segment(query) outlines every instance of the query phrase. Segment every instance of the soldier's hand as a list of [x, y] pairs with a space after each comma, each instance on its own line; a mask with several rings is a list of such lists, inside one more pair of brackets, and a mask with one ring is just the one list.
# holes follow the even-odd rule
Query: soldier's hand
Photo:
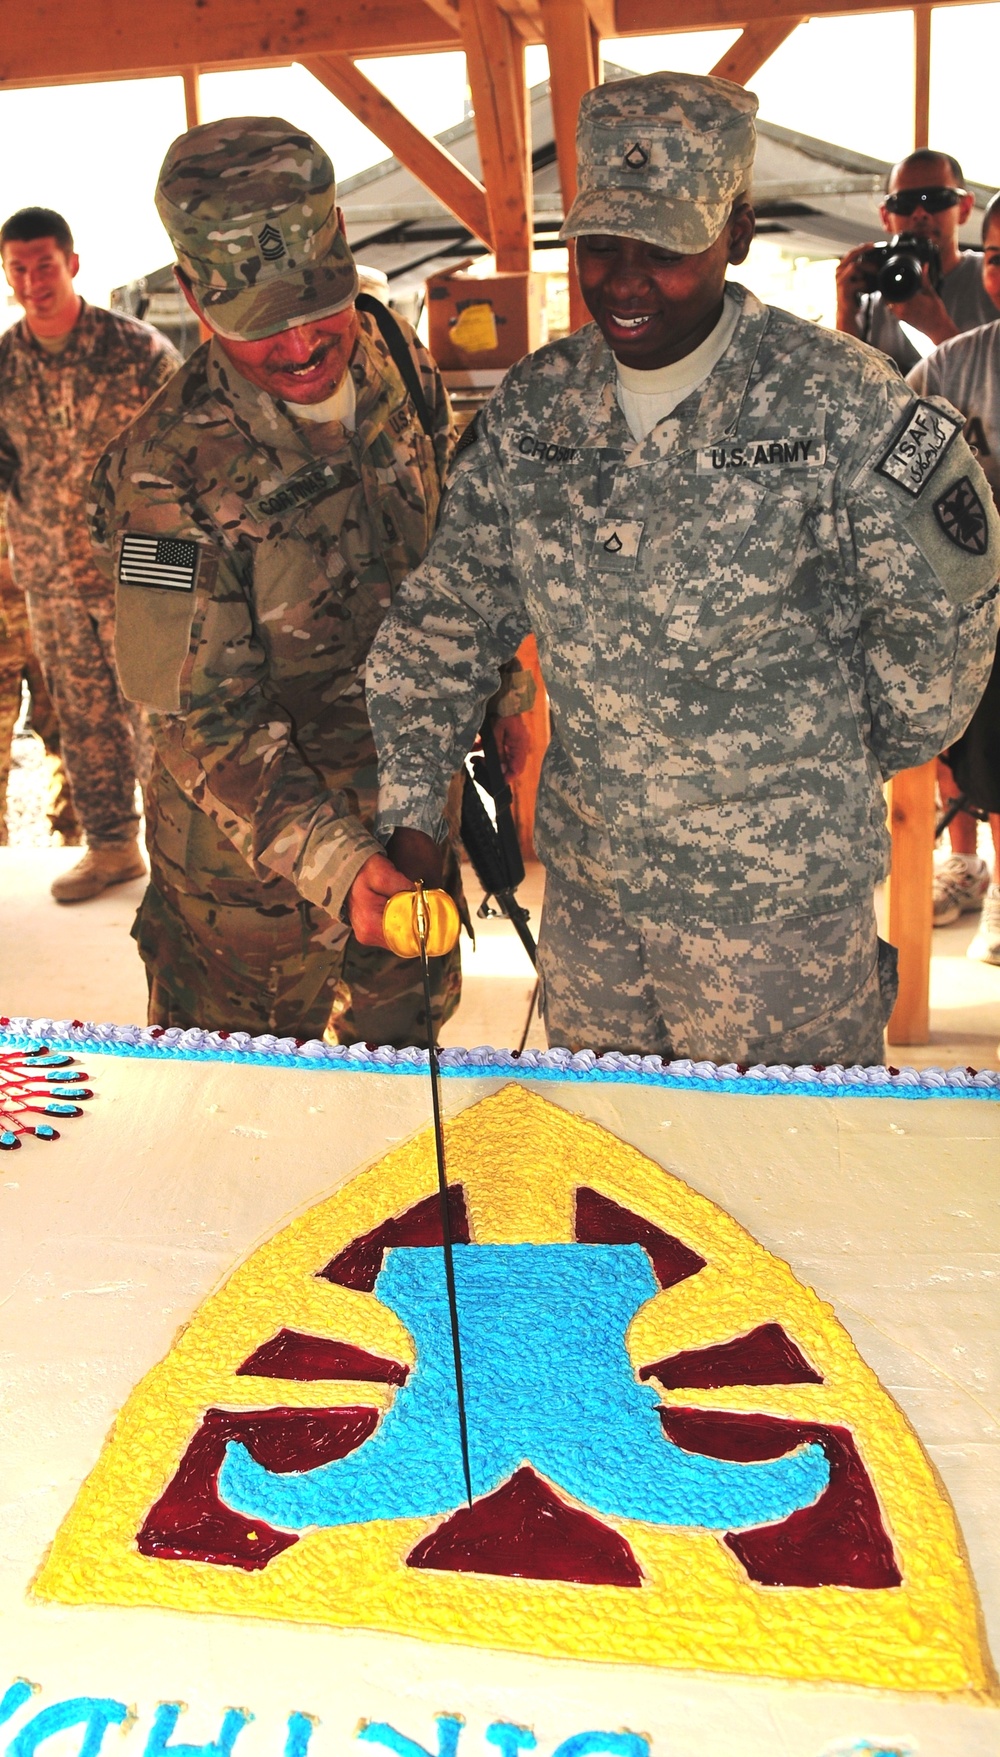
[[445, 844], [439, 844], [422, 832], [411, 828], [399, 828], [393, 832], [388, 844], [387, 852], [394, 865], [412, 882], [419, 880], [429, 889], [441, 887]]
[[862, 266], [862, 261], [866, 252], [873, 248], [872, 243], [866, 243], [849, 250], [839, 262], [836, 273], [837, 311], [837, 328], [848, 333], [858, 334], [857, 317], [858, 301], [870, 289], [869, 279]]
[[374, 855], [362, 867], [353, 884], [349, 896], [349, 914], [351, 927], [357, 939], [362, 945], [387, 947], [382, 927], [383, 913], [387, 899], [399, 892], [412, 889], [412, 881], [398, 870], [386, 856]]
[[925, 334], [936, 345], [957, 335], [959, 331], [934, 287], [930, 277], [930, 265], [925, 263], [923, 267], [923, 284], [920, 290], [906, 301], [889, 303], [888, 308], [899, 321], [904, 321]]
[[515, 714], [497, 718], [493, 724], [494, 736], [505, 780], [509, 783], [521, 775], [524, 770], [531, 744], [530, 730], [522, 714]]

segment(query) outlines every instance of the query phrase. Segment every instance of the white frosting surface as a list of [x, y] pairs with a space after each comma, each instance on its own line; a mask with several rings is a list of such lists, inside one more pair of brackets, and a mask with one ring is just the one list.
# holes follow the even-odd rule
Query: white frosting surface
[[[120, 1040], [88, 1060], [96, 1096], [51, 1148], [32, 1141], [0, 1161], [0, 1455], [5, 1534], [0, 1572], [5, 1687], [20, 1675], [41, 1688], [2, 1731], [6, 1743], [38, 1709], [74, 1695], [111, 1696], [135, 1707], [136, 1724], [106, 1734], [104, 1752], [116, 1757], [121, 1737], [141, 1757], [158, 1702], [187, 1704], [174, 1738], [196, 1744], [218, 1738], [224, 1708], [244, 1706], [256, 1717], [239, 1736], [235, 1757], [282, 1757], [290, 1712], [317, 1716], [313, 1757], [348, 1753], [363, 1720], [385, 1722], [433, 1754], [437, 1714], [465, 1717], [457, 1757], [488, 1757], [485, 1729], [496, 1720], [532, 1728], [542, 1757], [584, 1729], [628, 1729], [648, 1735], [654, 1757], [821, 1757], [865, 1747], [940, 1757], [993, 1757], [1000, 1743], [1000, 1713], [973, 1705], [473, 1652], [394, 1637], [147, 1610], [80, 1609], [29, 1600], [26, 1588], [128, 1394], [206, 1297], [267, 1236], [429, 1121], [429, 1090], [418, 1060], [353, 1071], [288, 1044], [240, 1057], [231, 1044], [187, 1044], [199, 1059], [140, 1053], [150, 1036], [136, 1027], [132, 1056]], [[796, 1079], [760, 1078], [765, 1096], [747, 1096], [748, 1077], [689, 1070], [670, 1085], [664, 1070], [587, 1072], [566, 1059], [522, 1072], [539, 1095], [610, 1129], [718, 1203], [832, 1304], [866, 1360], [912, 1421], [949, 1492], [965, 1536], [995, 1653], [1000, 1645], [1000, 1347], [995, 1319], [1000, 1267], [1000, 1221], [995, 1184], [1000, 1117], [992, 1086], [929, 1087], [880, 1077], [861, 1102], [798, 1095]], [[491, 1075], [477, 1050], [444, 1083], [445, 1112], [453, 1115], [511, 1079], [510, 1062]], [[61, 1734], [42, 1757], [76, 1757], [80, 1736]]]

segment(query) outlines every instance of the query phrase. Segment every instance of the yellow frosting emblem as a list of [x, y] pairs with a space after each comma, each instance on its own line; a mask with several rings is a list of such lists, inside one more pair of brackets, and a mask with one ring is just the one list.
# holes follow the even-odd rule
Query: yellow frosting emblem
[[[561, 1552], [545, 1579], [487, 1560], [504, 1546], [462, 1547], [462, 1495], [433, 1510], [320, 1525], [279, 1511], [330, 1453], [364, 1489], [365, 1447], [404, 1393], [416, 1410], [421, 1350], [375, 1278], [396, 1247], [434, 1245], [436, 1173], [430, 1130], [399, 1147], [258, 1249], [202, 1307], [126, 1402], [100, 1460], [79, 1493], [33, 1586], [38, 1597], [72, 1603], [140, 1605], [356, 1627], [548, 1656], [965, 1696], [989, 1695], [993, 1678], [955, 1517], [914, 1434], [825, 1303], [715, 1205], [616, 1137], [515, 1085], [473, 1105], [445, 1127], [457, 1257], [485, 1268], [475, 1246], [591, 1246], [590, 1267], [624, 1266], [643, 1292], [623, 1336], [625, 1401], [578, 1435], [581, 1477], [615, 1445], [630, 1397], [658, 1445], [701, 1480], [727, 1459], [766, 1473], [773, 1459], [795, 1454], [803, 1471], [824, 1445], [831, 1484], [786, 1517], [734, 1530], [610, 1512], [605, 1477], [593, 1499], [567, 1488], [549, 1454], [518, 1459], [516, 1473], [565, 1515], [569, 1555], [590, 1518], [604, 1561], [590, 1578]], [[278, 1500], [250, 1510], [216, 1500], [222, 1458], [265, 1472]], [[569, 1363], [555, 1389], [554, 1445], [587, 1401]], [[183, 1497], [205, 1510], [205, 1556], [194, 1555]], [[404, 1263], [420, 1274], [440, 1252], [412, 1249]], [[518, 1273], [559, 1257], [522, 1250]], [[308, 1451], [279, 1458], [284, 1428]], [[815, 1570], [824, 1584], [781, 1584]], [[493, 1517], [477, 1490], [478, 1519]], [[271, 1546], [264, 1566], [253, 1546]]]

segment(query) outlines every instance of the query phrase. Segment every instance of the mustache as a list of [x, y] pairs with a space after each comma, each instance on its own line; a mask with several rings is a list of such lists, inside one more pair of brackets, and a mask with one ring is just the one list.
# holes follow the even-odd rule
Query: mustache
[[279, 353], [273, 356], [269, 363], [273, 369], [284, 370], [308, 371], [321, 363], [338, 344], [339, 337], [332, 337], [318, 342], [306, 359], [290, 359]]

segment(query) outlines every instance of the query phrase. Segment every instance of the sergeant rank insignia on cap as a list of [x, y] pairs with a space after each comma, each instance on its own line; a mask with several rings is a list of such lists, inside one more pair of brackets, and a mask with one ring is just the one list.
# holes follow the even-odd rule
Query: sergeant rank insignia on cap
[[120, 584], [153, 589], [189, 592], [193, 590], [197, 574], [198, 546], [196, 542], [129, 532], [123, 537], [118, 574]]

